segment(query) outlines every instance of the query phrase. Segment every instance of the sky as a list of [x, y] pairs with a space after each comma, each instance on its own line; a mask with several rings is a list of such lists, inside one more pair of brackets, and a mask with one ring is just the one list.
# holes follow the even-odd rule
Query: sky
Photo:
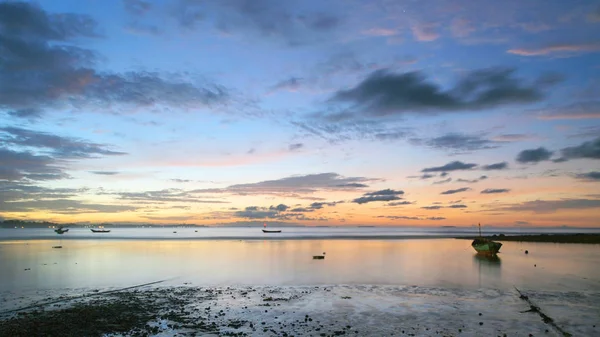
[[480, 0], [367, 0], [291, 1], [267, 0], [76, 0], [0, 1], [0, 219], [93, 223], [221, 224], [259, 223], [317, 225], [470, 226], [477, 223], [498, 226], [566, 226], [597, 227], [600, 211], [600, 4], [594, 0]]

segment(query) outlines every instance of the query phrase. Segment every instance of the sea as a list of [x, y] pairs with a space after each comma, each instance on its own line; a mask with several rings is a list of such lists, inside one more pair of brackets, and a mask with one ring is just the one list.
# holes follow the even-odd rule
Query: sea
[[[496, 260], [477, 256], [469, 241], [452, 237], [477, 235], [477, 228], [470, 227], [281, 227], [282, 233], [266, 234], [256, 227], [164, 227], [149, 228], [111, 228], [111, 233], [92, 233], [89, 229], [73, 227], [65, 234], [59, 235], [49, 228], [16, 228], [0, 229], [0, 292], [12, 292], [63, 289], [103, 289], [125, 287], [160, 281], [164, 285], [226, 286], [263, 285], [381, 285], [435, 287], [450, 289], [530, 289], [540, 291], [600, 291], [600, 245], [515, 242], [505, 242]], [[562, 227], [558, 228], [517, 227], [505, 228], [484, 227], [484, 234], [600, 233], [600, 229]], [[317, 255], [325, 255], [323, 260], [312, 259]]]

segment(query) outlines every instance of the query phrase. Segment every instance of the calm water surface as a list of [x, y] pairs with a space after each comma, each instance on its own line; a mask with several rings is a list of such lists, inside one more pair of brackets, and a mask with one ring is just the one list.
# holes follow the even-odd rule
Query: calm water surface
[[[0, 240], [0, 291], [13, 291], [38, 289], [122, 287], [168, 279], [166, 284], [221, 285], [264, 285], [372, 284], [432, 286], [459, 288], [494, 288], [507, 289], [515, 286], [524, 289], [574, 291], [583, 290], [600, 290], [600, 245], [529, 243], [505, 242], [498, 260], [489, 260], [476, 257], [469, 240], [445, 239], [363, 240], [323, 239], [289, 240], [167, 240], [150, 239], [123, 240], [106, 236], [93, 238], [62, 240], [63, 249], [52, 249], [61, 242], [57, 238], [50, 240]], [[313, 260], [312, 256], [326, 252], [326, 260]], [[523, 254], [526, 248], [531, 254]]]

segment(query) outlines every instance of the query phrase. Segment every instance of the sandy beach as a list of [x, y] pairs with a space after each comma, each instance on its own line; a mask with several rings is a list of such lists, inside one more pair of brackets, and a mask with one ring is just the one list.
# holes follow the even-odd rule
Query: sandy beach
[[[123, 291], [88, 289], [73, 289], [62, 293], [37, 291], [17, 296], [8, 292], [0, 295], [3, 310], [1, 314], [0, 336], [29, 336], [42, 334], [48, 336], [302, 336], [331, 336], [346, 335], [369, 336], [592, 336], [599, 333], [598, 304], [600, 292], [525, 292], [521, 297], [517, 291], [444, 289], [440, 288], [358, 285], [271, 287], [165, 287], [153, 285]], [[546, 318], [532, 308], [532, 302]], [[14, 309], [29, 307], [26, 311]]]

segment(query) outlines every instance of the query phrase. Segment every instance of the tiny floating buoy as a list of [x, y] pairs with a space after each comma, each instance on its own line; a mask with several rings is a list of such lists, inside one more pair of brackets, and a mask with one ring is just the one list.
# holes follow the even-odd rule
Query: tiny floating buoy
[[525, 254], [528, 254], [528, 250], [525, 250]]
[[51, 248], [62, 248], [62, 246], [54, 246]]
[[312, 259], [323, 259], [326, 257], [322, 255], [317, 255], [312, 257], [314, 258]]

